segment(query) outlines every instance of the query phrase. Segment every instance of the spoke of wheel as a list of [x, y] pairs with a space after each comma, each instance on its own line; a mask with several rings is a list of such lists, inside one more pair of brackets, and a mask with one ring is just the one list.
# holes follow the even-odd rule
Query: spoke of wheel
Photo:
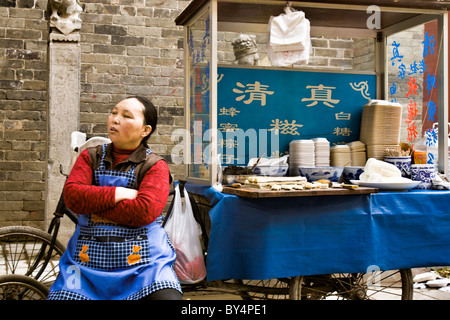
[[25, 250], [24, 246], [21, 246], [21, 247], [20, 253], [18, 253], [19, 249], [20, 249], [18, 245], [13, 246], [11, 242], [5, 242], [5, 244], [3, 247], [3, 255], [5, 260], [5, 264], [8, 270], [8, 266], [11, 271], [11, 273], [15, 273], [19, 263], [20, 259], [17, 259], [17, 257], [21, 257]]
[[[368, 291], [370, 290], [371, 294], [369, 295], [368, 293], [368, 297], [371, 297], [379, 293], [388, 294], [392, 296], [397, 296], [402, 297], [402, 288], [394, 285], [398, 284], [396, 283], [391, 284], [393, 285], [386, 286], [386, 285], [375, 288], [371, 287]], [[386, 291], [388, 289], [395, 289], [400, 290], [400, 292]]]
[[[355, 283], [359, 283], [361, 280], [361, 275], [357, 275], [359, 276], [355, 278], [350, 273], [349, 275], [339, 274], [339, 277], [335, 278], [335, 279], [340, 286], [337, 290], [338, 292], [338, 297], [342, 297], [344, 300], [344, 296], [350, 293], [352, 288], [352, 279], [355, 279]], [[344, 291], [340, 290], [342, 288], [346, 288], [348, 289]], [[346, 280], [341, 280], [344, 279]]]
[[[11, 259], [9, 262], [10, 267], [12, 271], [12, 273], [16, 273], [16, 271], [18, 267], [21, 260], [29, 261], [28, 260], [29, 256], [27, 253], [27, 249], [25, 244], [28, 243], [28, 238], [26, 241], [22, 242], [21, 240], [17, 239], [17, 241], [9, 241], [8, 246], [10, 254], [8, 256], [8, 252], [5, 253], [5, 256], [6, 260], [9, 256]], [[36, 239], [33, 243], [33, 251], [36, 244]]]
[[278, 299], [286, 299], [289, 295], [289, 287], [288, 282], [283, 281], [278, 279], [271, 279], [267, 280], [251, 280], [244, 283], [238, 286], [237, 290], [241, 292], [241, 296], [243, 295], [250, 298], [257, 299], [273, 300]]
[[[384, 284], [384, 285], [381, 283], [386, 283], [385, 280], [397, 274], [401, 274], [398, 270], [394, 273], [384, 272], [384, 277], [379, 280], [380, 286], [370, 287], [371, 294], [369, 295], [368, 293], [368, 297], [371, 297], [379, 293], [388, 294], [392, 296], [397, 296], [402, 297], [402, 292], [401, 279], [388, 285]], [[400, 293], [392, 292], [394, 291], [390, 291], [387, 289], [395, 289], [400, 290]]]
[[380, 287], [382, 288], [375, 290], [377, 289], [370, 288], [371, 293], [372, 291], [374, 292], [367, 296], [368, 298], [374, 296], [376, 294], [381, 293], [388, 294], [392, 296], [397, 296], [402, 297], [402, 295], [401, 293], [389, 292], [385, 292], [384, 290], [391, 287]]

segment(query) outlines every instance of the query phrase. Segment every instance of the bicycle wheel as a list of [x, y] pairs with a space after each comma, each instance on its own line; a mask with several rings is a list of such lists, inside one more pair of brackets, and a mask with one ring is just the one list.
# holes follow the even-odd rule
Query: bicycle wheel
[[29, 276], [41, 282], [50, 287], [59, 272], [59, 261], [66, 248], [57, 240], [51, 250], [52, 237], [50, 234], [38, 229], [25, 226], [12, 226], [0, 228], [0, 274], [16, 274]]
[[22, 275], [2, 275], [0, 278], [0, 300], [45, 300], [49, 293], [49, 289], [41, 283], [33, 278]]
[[413, 288], [412, 273], [410, 269], [403, 269], [392, 271], [385, 271], [370, 273], [344, 274], [336, 274], [312, 276], [304, 277], [304, 281], [301, 290], [301, 299], [304, 300], [412, 300], [413, 294]]
[[262, 280], [235, 280], [235, 282], [243, 288], [238, 290], [239, 294], [243, 300], [298, 300], [300, 297], [302, 282], [303, 277], [292, 277], [290, 278]]

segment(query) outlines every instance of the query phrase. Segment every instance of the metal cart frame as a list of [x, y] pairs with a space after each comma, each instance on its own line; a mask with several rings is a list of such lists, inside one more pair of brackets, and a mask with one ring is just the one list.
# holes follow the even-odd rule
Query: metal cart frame
[[447, 153], [448, 147], [447, 137], [448, 133], [448, 11], [450, 2], [436, 1], [410, 0], [395, 1], [387, 0], [377, 1], [377, 5], [380, 10], [381, 22], [380, 30], [367, 28], [368, 8], [374, 3], [366, 0], [344, 1], [334, 1], [328, 0], [312, 1], [246, 0], [193, 0], [175, 20], [176, 24], [184, 27], [185, 69], [185, 124], [190, 134], [185, 137], [184, 152], [185, 174], [189, 182], [214, 185], [219, 179], [220, 172], [217, 160], [217, 137], [214, 133], [210, 135], [207, 156], [211, 161], [208, 166], [208, 171], [201, 177], [192, 175], [193, 157], [191, 148], [193, 129], [190, 125], [192, 119], [189, 112], [191, 95], [190, 88], [190, 62], [192, 58], [189, 53], [191, 28], [204, 14], [209, 15], [208, 28], [210, 39], [206, 49], [205, 67], [209, 69], [209, 128], [217, 131], [217, 101], [218, 31], [249, 32], [267, 32], [267, 23], [271, 15], [279, 15], [287, 4], [305, 11], [306, 16], [311, 20], [311, 35], [371, 37], [376, 39], [375, 58], [375, 71], [377, 78], [377, 99], [385, 99], [388, 90], [387, 71], [387, 37], [403, 30], [434, 20], [438, 20], [438, 33], [437, 46], [439, 50], [438, 71], [439, 69], [438, 81], [439, 153], [438, 169], [442, 173], [447, 173], [448, 169]]

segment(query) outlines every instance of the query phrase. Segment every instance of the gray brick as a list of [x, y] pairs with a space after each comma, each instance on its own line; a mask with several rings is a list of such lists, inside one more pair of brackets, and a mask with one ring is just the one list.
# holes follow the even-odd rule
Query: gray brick
[[[124, 55], [125, 53], [125, 46], [121, 45], [116, 45], [121, 43], [114, 43], [114, 41], [112, 41], [111, 45], [94, 45], [93, 48], [93, 52], [96, 53], [101, 53], [119, 55]], [[116, 38], [118, 38], [113, 36], [112, 39]]]
[[118, 35], [120, 36], [121, 35], [123, 36], [127, 34], [126, 28], [120, 26], [102, 25], [95, 25], [94, 29], [95, 31], [95, 33], [101, 34]]
[[42, 38], [42, 31], [30, 30], [11, 29], [7, 29], [6, 32], [6, 36], [7, 38], [20, 39], [33, 39], [33, 40]]
[[34, 77], [34, 72], [31, 70], [27, 70], [21, 69], [16, 71], [17, 77], [20, 80], [26, 80], [24, 79], [32, 80]]
[[110, 14], [114, 15], [115, 14], [119, 14], [120, 12], [120, 6], [114, 5], [105, 5], [103, 6], [104, 14]]
[[43, 91], [47, 89], [47, 82], [45, 81], [39, 81], [33, 80], [27, 81], [26, 79], [23, 83], [23, 89], [28, 90], [41, 90]]
[[121, 13], [125, 15], [131, 16], [135, 16], [136, 14], [136, 8], [133, 6], [122, 6], [121, 9]]
[[111, 39], [111, 44], [114, 45], [115, 45], [136, 46], [145, 44], [144, 43], [144, 38], [140, 37], [122, 36], [115, 36], [113, 35]]
[[22, 83], [21, 81], [7, 80], [0, 80], [0, 89], [22, 89]]
[[15, 7], [16, 5], [16, 0], [0, 0], [0, 7]]
[[23, 60], [11, 60], [3, 59], [1, 60], [0, 61], [0, 68], [10, 68], [19, 69], [24, 67], [25, 63]]
[[41, 113], [38, 111], [12, 111], [8, 110], [10, 111], [6, 111], [6, 114], [9, 119], [14, 120], [40, 120], [41, 116]]
[[0, 170], [3, 171], [20, 171], [21, 169], [21, 164], [20, 162], [16, 162], [0, 161]]
[[44, 18], [44, 10], [31, 10], [27, 8], [11, 8], [10, 11], [10, 17], [13, 18], [23, 18], [33, 20], [39, 20], [43, 18]]
[[338, 55], [338, 50], [330, 49], [314, 49], [315, 55], [319, 56], [328, 57], [337, 57]]
[[45, 183], [43, 182], [27, 182], [21, 189], [21, 190], [28, 191], [35, 191], [33, 190], [40, 191], [44, 191], [45, 189]]
[[10, 181], [42, 181], [43, 172], [36, 172], [30, 171], [28, 172], [24, 171], [16, 172], [14, 171], [7, 174], [7, 179]]
[[31, 142], [29, 141], [15, 141], [13, 145], [12, 146], [12, 150], [28, 151], [31, 150]]
[[27, 151], [7, 151], [6, 154], [6, 160], [19, 160], [19, 161], [24, 159], [31, 160], [39, 160], [40, 158], [40, 154], [39, 152]]
[[[5, 139], [8, 140], [39, 140], [40, 136], [38, 132], [32, 131], [5, 131]], [[17, 160], [21, 158], [19, 157], [20, 158], [15, 158], [11, 160]], [[29, 160], [29, 158], [26, 159]], [[24, 156], [26, 155], [21, 155]], [[35, 159], [30, 159], [33, 160]]]
[[24, 41], [23, 40], [11, 39], [0, 39], [0, 48], [20, 49], [23, 49], [24, 45]]
[[[0, 212], [3, 211], [17, 211], [22, 210], [23, 206], [23, 202], [21, 201], [6, 201], [5, 205], [0, 206]], [[1, 212], [0, 215], [2, 215]]]
[[23, 204], [23, 210], [28, 211], [41, 211], [45, 210], [45, 203], [42, 201], [24, 201]]
[[30, 201], [40, 201], [41, 199], [41, 192], [39, 191], [29, 192], [31, 191], [6, 191], [8, 192], [3, 192], [5, 197], [8, 201], [25, 201], [23, 200]]

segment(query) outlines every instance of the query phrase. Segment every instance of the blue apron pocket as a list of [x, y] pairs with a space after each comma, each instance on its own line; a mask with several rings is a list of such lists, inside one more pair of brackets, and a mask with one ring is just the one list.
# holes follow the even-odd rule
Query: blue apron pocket
[[83, 228], [82, 226], [77, 242], [74, 257], [77, 262], [90, 268], [102, 270], [112, 270], [137, 266], [149, 263], [150, 258], [147, 228], [127, 229]]

